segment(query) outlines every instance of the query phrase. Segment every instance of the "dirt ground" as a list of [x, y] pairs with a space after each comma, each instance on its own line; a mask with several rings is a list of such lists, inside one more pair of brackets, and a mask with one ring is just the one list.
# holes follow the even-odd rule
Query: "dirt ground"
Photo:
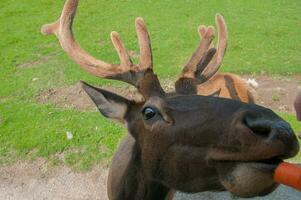
[[[106, 192], [106, 184], [108, 169], [101, 166], [95, 166], [94, 169], [86, 173], [77, 173], [68, 168], [63, 166], [59, 167], [55, 167], [48, 168], [46, 161], [40, 159], [32, 163], [24, 162], [20, 162], [8, 167], [0, 167], [0, 199], [3, 200], [108, 200]], [[174, 200], [244, 200], [236, 197], [227, 192], [220, 192], [216, 193], [212, 192], [203, 192], [205, 193], [191, 194], [177, 193]], [[264, 197], [259, 197], [248, 199], [251, 200], [301, 200], [301, 193], [296, 190], [282, 186], [269, 195]]]
[[[50, 167], [45, 160], [40, 159], [32, 163], [21, 161], [11, 166], [0, 167], [0, 199], [28, 200], [41, 199], [88, 200], [107, 200], [106, 190], [107, 168], [101, 166], [97, 166], [89, 172], [85, 173], [81, 173], [75, 172], [67, 167], [63, 166], [57, 167]], [[255, 78], [259, 85], [257, 89], [258, 99], [257, 103], [273, 109], [273, 110], [285, 112], [293, 112], [292, 104], [297, 91], [301, 89], [301, 77], [279, 78], [275, 78], [267, 76], [256, 76]], [[81, 88], [81, 83], [72, 86], [60, 88], [55, 88], [43, 91], [37, 96], [38, 103], [50, 103], [60, 107], [71, 107], [80, 110], [97, 110], [92, 102], [86, 94]], [[211, 193], [204, 195], [197, 195], [184, 197], [181, 193], [177, 195], [177, 199], [238, 199], [232, 197], [227, 193], [221, 193], [215, 196]], [[284, 187], [281, 187], [278, 193], [270, 198], [258, 198], [261, 199], [280, 199], [284, 196], [278, 194], [289, 194], [292, 198], [284, 197], [288, 200], [301, 199], [300, 193], [291, 190]], [[132, 87], [117, 88], [109, 87], [104, 88], [111, 90], [130, 98], [140, 98]], [[173, 86], [172, 81], [168, 80], [163, 83], [165, 89], [172, 90]], [[245, 79], [254, 78], [249, 76], [244, 76]]]
[[272, 110], [284, 112], [290, 112], [288, 113], [294, 112], [293, 103], [295, 98], [297, 94], [301, 89], [301, 77], [280, 77], [260, 76], [252, 77], [248, 76], [244, 76], [245, 79], [254, 78], [258, 83], [258, 87], [255, 89], [257, 93], [258, 98], [256, 103], [259, 104], [272, 109]]
[[63, 200], [107, 200], [106, 188], [107, 174], [108, 169], [101, 166], [95, 166], [94, 169], [87, 173], [77, 173], [67, 167], [62, 166], [49, 168], [49, 166], [44, 159], [40, 159], [33, 163], [23, 162], [17, 163], [11, 166], [0, 167], [0, 200], [54, 200], [58, 199]]
[[[272, 109], [276, 111], [287, 112], [293, 113], [293, 102], [298, 90], [301, 90], [301, 77], [281, 77], [259, 76], [254, 77], [250, 76], [243, 76], [243, 78], [247, 80], [251, 78], [254, 78], [258, 84], [256, 90], [258, 98], [256, 103]], [[96, 109], [93, 103], [87, 95], [83, 90], [80, 83], [70, 86], [61, 88], [57, 88], [49, 89], [40, 93], [37, 97], [37, 101], [40, 103], [50, 103], [55, 105], [59, 107], [68, 107], [74, 108], [80, 110], [94, 110]], [[133, 87], [125, 87], [119, 88], [108, 86], [106, 86], [101, 88], [103, 88], [117, 93], [130, 98], [142, 98], [138, 95]], [[173, 84], [171, 80], [163, 81], [163, 87], [168, 91], [173, 90]]]

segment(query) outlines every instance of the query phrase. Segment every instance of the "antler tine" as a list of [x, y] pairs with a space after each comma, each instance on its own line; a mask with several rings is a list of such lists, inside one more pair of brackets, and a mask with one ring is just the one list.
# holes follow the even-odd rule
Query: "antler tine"
[[140, 48], [140, 54], [139, 63], [139, 67], [143, 69], [152, 69], [152, 64], [153, 66], [152, 59], [152, 53], [150, 39], [148, 32], [143, 19], [141, 17], [137, 17], [135, 22], [136, 30], [139, 44]]
[[213, 48], [209, 48], [209, 49], [205, 55], [197, 65], [197, 68], [195, 72], [195, 76], [197, 77], [198, 82], [202, 82], [204, 78], [202, 74], [202, 73], [207, 66], [210, 61], [211, 61], [213, 57], [216, 53], [216, 48], [212, 47]]
[[133, 64], [124, 45], [118, 33], [114, 31], [112, 32], [111, 33], [111, 38], [113, 45], [114, 46], [117, 53], [120, 59], [120, 65], [123, 66], [132, 66]]
[[[203, 78], [203, 82], [204, 82], [212, 77], [218, 70], [222, 63], [223, 58], [226, 50], [227, 44], [228, 35], [227, 28], [225, 21], [222, 15], [218, 14], [216, 16], [216, 23], [218, 26], [218, 44], [217, 51], [213, 58], [205, 69], [202, 74]], [[200, 30], [200, 34], [202, 34], [201, 32]]]
[[153, 95], [164, 95], [165, 93], [161, 86], [159, 81], [155, 74], [153, 74], [152, 67], [152, 54], [149, 36], [146, 27], [142, 18], [137, 18], [135, 23], [140, 47], [140, 58], [139, 65], [134, 65], [131, 60], [126, 49], [119, 36], [118, 33], [113, 31], [111, 34], [111, 39], [114, 46], [120, 59], [120, 64], [115, 64], [107, 63], [101, 60], [99, 60], [90, 55], [80, 47], [80, 45], [76, 42], [72, 32], [72, 26], [79, 0], [66, 0], [65, 4], [60, 17], [55, 23], [44, 25], [41, 30], [43, 34], [54, 34], [58, 39], [63, 49], [70, 57], [74, 61], [90, 73], [99, 77], [124, 81], [135, 86], [143, 96], [147, 98]]
[[211, 43], [214, 37], [214, 28], [210, 26], [207, 29], [205, 26], [201, 26], [200, 28], [203, 33], [204, 31], [203, 37], [199, 45], [188, 62], [184, 67], [182, 71], [181, 77], [184, 78], [195, 78], [195, 72], [198, 64], [205, 55], [206, 54]]
[[211, 25], [207, 27], [203, 25], [199, 26], [198, 31], [201, 38], [198, 48], [197, 48], [187, 64], [184, 67], [182, 71], [180, 76], [175, 85], [177, 93], [184, 94], [197, 94], [197, 85], [203, 83], [213, 76], [218, 70], [221, 65], [223, 59], [227, 44], [227, 28], [225, 22], [223, 18], [220, 14], [216, 14], [216, 22], [219, 31], [218, 36], [218, 49], [214, 48], [213, 40], [214, 36], [214, 29]]
[[113, 76], [117, 72], [121, 73], [127, 69], [118, 68], [113, 65], [100, 60], [96, 59], [90, 55], [80, 47], [80, 45], [76, 42], [72, 32], [72, 27], [73, 21], [76, 11], [78, 4], [78, 0], [67, 0], [65, 4], [61, 15], [59, 19], [55, 23], [44, 25], [42, 28], [42, 33], [46, 35], [51, 34], [55, 34], [57, 37], [62, 47], [65, 51], [71, 58], [73, 60], [83, 68], [93, 74], [97, 76], [102, 77]]
[[[204, 25], [200, 25], [198, 29], [198, 30], [200, 37], [201, 38], [205, 37], [206, 31], [209, 29]], [[214, 46], [213, 41], [212, 41], [209, 47], [209, 49], [214, 48]]]

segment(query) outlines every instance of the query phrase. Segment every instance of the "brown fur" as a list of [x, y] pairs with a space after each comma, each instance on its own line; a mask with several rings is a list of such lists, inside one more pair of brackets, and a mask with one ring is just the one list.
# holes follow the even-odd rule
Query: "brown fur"
[[301, 93], [300, 91], [296, 97], [294, 104], [294, 107], [296, 112], [296, 116], [299, 121], [301, 121]]
[[212, 26], [208, 26], [201, 25], [199, 29], [199, 34], [202, 39], [199, 45], [188, 62], [183, 69], [176, 84], [176, 91], [181, 94], [190, 94], [197, 90], [197, 94], [207, 96], [213, 95], [221, 97], [233, 99], [249, 103], [255, 103], [256, 99], [256, 94], [253, 88], [252, 88], [240, 77], [234, 74], [228, 73], [220, 73], [216, 74], [222, 63], [222, 61], [226, 51], [228, 35], [227, 26], [224, 19], [221, 15], [216, 15], [216, 23], [218, 27], [218, 42], [217, 49], [215, 49], [213, 41], [214, 33], [214, 29]]
[[[295, 101], [294, 102], [294, 106], [296, 114], [296, 117], [298, 121], [301, 121], [301, 92], [299, 92], [296, 97]], [[301, 133], [299, 133], [298, 136], [299, 139], [301, 139]]]
[[[252, 103], [256, 102], [256, 94], [253, 88], [252, 88], [246, 83], [247, 82], [237, 75], [229, 73], [218, 73], [206, 82], [202, 84], [197, 85], [197, 94], [207, 96], [215, 92], [220, 90], [219, 97], [233, 99], [248, 103]], [[237, 98], [232, 98], [230, 90], [234, 91], [235, 94], [236, 92]]]
[[[253, 161], [266, 159], [273, 155], [284, 154], [288, 156], [294, 155], [298, 150], [295, 136], [286, 139], [269, 133], [254, 133], [250, 134], [243, 126], [265, 126], [269, 124], [279, 123], [279, 130], [283, 129], [279, 118], [275, 116], [272, 112], [255, 105], [246, 104], [236, 101], [219, 98], [195, 96], [167, 96], [161, 98], [153, 97], [137, 107], [131, 106], [132, 111], [128, 110], [127, 119], [127, 126], [130, 134], [126, 135], [119, 146], [113, 158], [109, 174], [108, 189], [110, 200], [137, 199], [142, 199], [146, 200], [172, 198], [174, 189], [186, 192], [196, 192], [212, 190], [229, 190], [240, 196], [252, 196], [271, 192], [277, 186], [273, 181], [269, 172], [261, 169], [257, 171], [258, 165]], [[156, 108], [161, 112], [162, 120], [150, 122], [144, 121], [137, 114], [142, 110], [139, 106], [151, 106]], [[285, 147], [277, 141], [266, 144], [265, 138], [278, 137], [291, 144]], [[242, 174], [246, 177], [253, 177], [243, 182]], [[246, 124], [241, 124], [242, 118], [246, 118]], [[234, 177], [229, 179], [227, 174], [233, 174]], [[163, 120], [169, 117], [173, 120]], [[217, 181], [221, 175], [221, 182]], [[251, 119], [253, 114], [256, 119]], [[261, 116], [257, 120], [255, 116]], [[250, 169], [248, 162], [252, 166]], [[252, 190], [247, 189], [252, 186]]]

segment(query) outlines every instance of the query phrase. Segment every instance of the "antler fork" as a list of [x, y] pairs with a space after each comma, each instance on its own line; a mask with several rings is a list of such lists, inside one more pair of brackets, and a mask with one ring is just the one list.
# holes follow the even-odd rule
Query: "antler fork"
[[216, 23], [218, 26], [218, 46], [215, 50], [213, 42], [214, 36], [214, 28], [211, 26], [207, 26], [201, 25], [198, 29], [199, 34], [202, 39], [199, 45], [192, 56], [184, 67], [182, 71], [178, 80], [175, 85], [177, 93], [186, 94], [197, 94], [197, 85], [205, 82], [213, 76], [218, 70], [221, 65], [226, 50], [227, 44], [227, 28], [224, 19], [219, 13], [216, 17]]
[[133, 64], [123, 43], [118, 33], [116, 32], [111, 32], [111, 39], [114, 46], [120, 59], [120, 64], [111, 64], [95, 58], [82, 49], [73, 36], [72, 28], [73, 20], [75, 15], [79, 0], [67, 0], [62, 11], [60, 18], [55, 23], [44, 25], [41, 30], [44, 35], [52, 34], [56, 35], [63, 49], [70, 57], [74, 61], [87, 71], [94, 75], [99, 77], [113, 79], [123, 81], [133, 85], [138, 88], [139, 92], [145, 97], [152, 95], [163, 95], [165, 94], [157, 78], [153, 73], [153, 67], [151, 45], [149, 35], [143, 19], [138, 17], [135, 22], [135, 23], [140, 49], [140, 56], [138, 65]]

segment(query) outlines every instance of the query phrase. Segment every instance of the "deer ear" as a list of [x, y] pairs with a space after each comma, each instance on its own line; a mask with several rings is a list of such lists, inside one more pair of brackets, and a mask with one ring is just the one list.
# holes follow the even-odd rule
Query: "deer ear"
[[126, 113], [131, 103], [131, 101], [125, 98], [111, 92], [98, 88], [92, 86], [84, 82], [82, 82], [82, 86], [85, 91], [96, 105], [98, 109], [105, 117], [115, 119], [122, 121], [124, 120], [125, 116]]

